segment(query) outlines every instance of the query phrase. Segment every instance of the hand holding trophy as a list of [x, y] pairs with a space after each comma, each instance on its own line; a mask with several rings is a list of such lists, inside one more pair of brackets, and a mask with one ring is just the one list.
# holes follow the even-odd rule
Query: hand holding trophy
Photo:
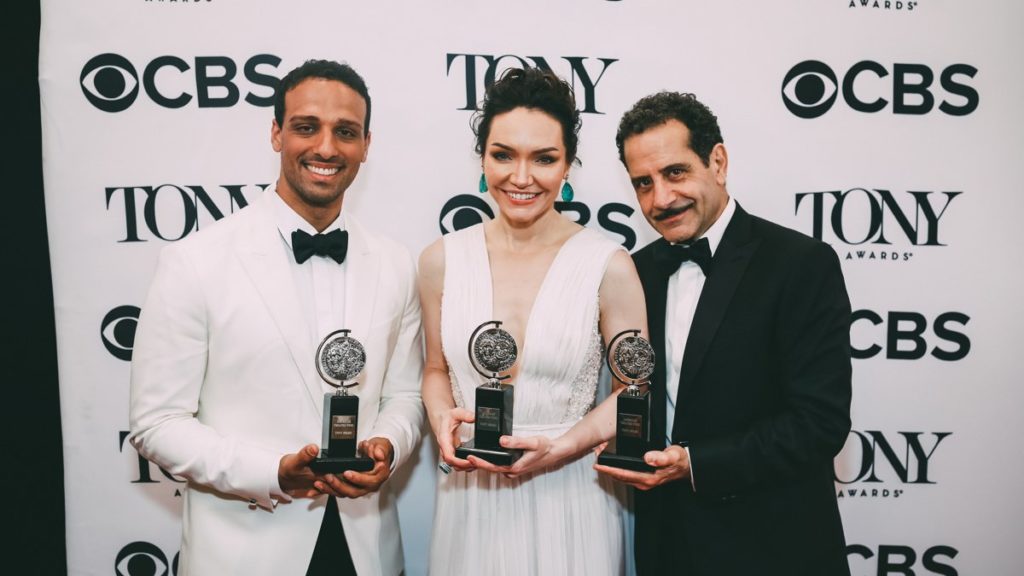
[[357, 386], [359, 382], [348, 382], [356, 377], [366, 365], [366, 354], [361, 342], [349, 336], [350, 330], [342, 329], [327, 335], [317, 349], [315, 359], [317, 371], [325, 382], [336, 388], [336, 392], [324, 394], [324, 407], [323, 437], [319, 456], [310, 463], [310, 467], [316, 474], [339, 473], [347, 470], [368, 471], [374, 468], [374, 460], [357, 454], [357, 444], [359, 397], [349, 394], [348, 389]]
[[509, 379], [511, 375], [499, 375], [514, 366], [519, 354], [514, 338], [506, 331], [501, 328], [501, 321], [489, 321], [478, 326], [471, 336], [468, 347], [471, 364], [488, 381], [477, 387], [475, 392], [476, 407], [473, 439], [456, 448], [456, 456], [464, 459], [471, 455], [499, 466], [511, 466], [522, 454], [522, 450], [506, 449], [499, 445], [500, 436], [512, 434], [514, 401], [514, 385], [502, 381]]
[[655, 353], [649, 342], [639, 335], [639, 330], [626, 330], [616, 335], [610, 342], [606, 360], [612, 376], [627, 386], [618, 396], [615, 445], [604, 451], [598, 457], [598, 464], [637, 471], [650, 472], [655, 469], [646, 463], [642, 457], [651, 447], [651, 395], [649, 389], [640, 390], [648, 384], [655, 367]]

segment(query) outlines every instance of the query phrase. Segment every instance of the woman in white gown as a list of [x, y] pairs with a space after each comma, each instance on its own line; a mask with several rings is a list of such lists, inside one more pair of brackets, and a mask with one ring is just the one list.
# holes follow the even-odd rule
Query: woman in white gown
[[[566, 184], [576, 154], [579, 117], [569, 85], [547, 71], [512, 69], [489, 89], [475, 127], [483, 171], [481, 189], [490, 193], [500, 209], [496, 219], [445, 236], [426, 249], [420, 258], [420, 285], [426, 345], [423, 397], [444, 465], [454, 471], [439, 477], [429, 568], [432, 575], [565, 575], [608, 576], [624, 574], [624, 540], [620, 506], [613, 484], [593, 471], [595, 457], [590, 449], [614, 435], [615, 408], [613, 396], [593, 410], [604, 345], [616, 332], [635, 328], [647, 333], [643, 293], [632, 261], [622, 248], [599, 233], [574, 224], [555, 211], [554, 204]], [[519, 345], [519, 359], [510, 371], [515, 395], [513, 436], [501, 439], [504, 446], [523, 449], [525, 455], [511, 467], [498, 467], [472, 456], [464, 460], [456, 457], [454, 448], [471, 437], [476, 387], [484, 380], [471, 366], [466, 346], [476, 326], [498, 319]]]

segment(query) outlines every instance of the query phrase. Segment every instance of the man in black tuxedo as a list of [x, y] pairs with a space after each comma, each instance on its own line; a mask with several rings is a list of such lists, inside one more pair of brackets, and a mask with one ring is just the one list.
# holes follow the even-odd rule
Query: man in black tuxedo
[[662, 237], [633, 255], [647, 298], [649, 330], [658, 361], [651, 386], [654, 445], [644, 458], [656, 471], [645, 474], [597, 465], [596, 469], [636, 488], [636, 554], [639, 574], [827, 576], [849, 574], [843, 531], [834, 488], [832, 463], [850, 431], [851, 366], [849, 341], [850, 305], [838, 259], [830, 246], [747, 213], [726, 192], [728, 158], [715, 115], [692, 95], [663, 92], [642, 99], [621, 119], [616, 142], [645, 217]]

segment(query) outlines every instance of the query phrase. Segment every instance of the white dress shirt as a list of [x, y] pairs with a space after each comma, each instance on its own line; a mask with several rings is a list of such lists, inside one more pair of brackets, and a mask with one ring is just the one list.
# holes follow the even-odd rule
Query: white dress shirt
[[[329, 334], [344, 327], [345, 290], [346, 270], [345, 263], [339, 264], [332, 259], [315, 255], [301, 264], [295, 261], [291, 234], [297, 229], [312, 235], [318, 234], [313, 226], [284, 202], [276, 190], [272, 194], [273, 215], [283, 241], [282, 250], [286, 251], [290, 271], [306, 324], [309, 329], [310, 341], [317, 345]], [[291, 501], [291, 497], [276, 482], [271, 484], [271, 496], [278, 501]], [[324, 230], [324, 234], [335, 229], [345, 230], [343, 213]], [[332, 392], [334, 388], [322, 381], [324, 393]], [[315, 360], [312, 355], [308, 361], [312, 364]]]
[[[292, 247], [292, 231], [301, 230], [312, 235], [318, 234], [314, 227], [285, 203], [275, 191], [273, 198], [274, 217], [284, 243], [282, 249], [287, 251], [290, 270], [306, 323], [310, 331], [310, 341], [318, 345], [331, 332], [344, 328], [346, 263], [339, 264], [327, 257], [314, 256], [299, 265], [294, 258]], [[343, 213], [321, 233], [325, 234], [335, 229], [345, 230]], [[325, 393], [334, 389], [324, 383]]]

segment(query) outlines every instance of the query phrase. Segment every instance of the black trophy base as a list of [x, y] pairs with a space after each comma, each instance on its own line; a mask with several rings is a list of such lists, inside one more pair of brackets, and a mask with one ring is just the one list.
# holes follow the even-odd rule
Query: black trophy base
[[372, 470], [374, 466], [374, 461], [370, 458], [361, 456], [333, 457], [328, 456], [321, 450], [320, 455], [310, 463], [309, 467], [315, 474], [323, 474], [330, 473], [337, 474], [349, 470], [363, 472]]
[[598, 463], [605, 466], [641, 472], [654, 472], [655, 468], [646, 463], [641, 455], [640, 457], [635, 456], [621, 455], [605, 450], [598, 457]]
[[474, 446], [475, 438], [462, 444], [456, 448], [456, 458], [465, 459], [471, 455], [498, 466], [510, 466], [516, 462], [523, 454], [523, 450], [506, 449], [499, 446], [491, 448], [478, 448]]

